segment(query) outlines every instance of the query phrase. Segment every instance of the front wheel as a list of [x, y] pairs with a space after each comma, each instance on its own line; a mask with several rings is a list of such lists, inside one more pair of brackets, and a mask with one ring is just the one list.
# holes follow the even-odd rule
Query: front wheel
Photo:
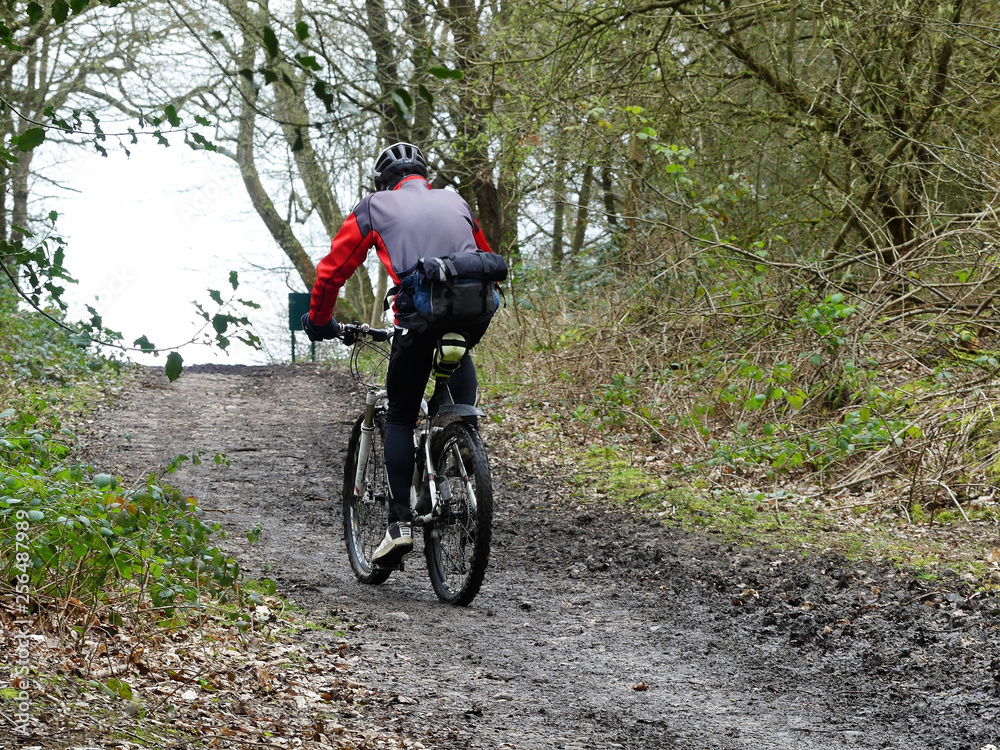
[[388, 522], [389, 489], [384, 460], [384, 440], [385, 432], [384, 415], [378, 411], [375, 415], [371, 446], [365, 463], [362, 486], [355, 487], [358, 463], [360, 458], [363, 415], [356, 421], [349, 440], [343, 486], [343, 515], [345, 538], [351, 566], [358, 580], [367, 584], [382, 584], [389, 576], [392, 571], [374, 567], [370, 561], [373, 554], [380, 543]]
[[478, 431], [463, 422], [453, 422], [445, 427], [440, 436], [435, 436], [432, 448], [432, 460], [441, 480], [440, 515], [425, 527], [425, 553], [432, 585], [438, 598], [446, 603], [467, 606], [479, 592], [487, 569], [492, 529], [493, 503], [492, 487], [487, 455]]

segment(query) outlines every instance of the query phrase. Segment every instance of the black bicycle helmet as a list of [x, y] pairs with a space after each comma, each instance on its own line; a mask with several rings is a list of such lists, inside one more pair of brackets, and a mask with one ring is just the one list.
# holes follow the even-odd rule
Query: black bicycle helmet
[[428, 178], [427, 164], [419, 148], [411, 143], [401, 142], [387, 147], [377, 158], [373, 173], [375, 188], [379, 191], [392, 189], [402, 179], [406, 176], [416, 174]]

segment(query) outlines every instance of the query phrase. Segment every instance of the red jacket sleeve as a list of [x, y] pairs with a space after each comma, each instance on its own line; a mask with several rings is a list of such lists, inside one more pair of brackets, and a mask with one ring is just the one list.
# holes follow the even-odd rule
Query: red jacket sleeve
[[315, 325], [322, 326], [330, 322], [339, 292], [348, 279], [366, 259], [368, 251], [373, 243], [371, 229], [363, 235], [358, 223], [356, 215], [352, 213], [345, 220], [341, 228], [332, 241], [330, 253], [320, 261], [317, 267], [317, 277], [312, 291], [310, 311], [310, 318]]
[[475, 242], [478, 248], [486, 252], [492, 252], [486, 239], [477, 222], [473, 225]]

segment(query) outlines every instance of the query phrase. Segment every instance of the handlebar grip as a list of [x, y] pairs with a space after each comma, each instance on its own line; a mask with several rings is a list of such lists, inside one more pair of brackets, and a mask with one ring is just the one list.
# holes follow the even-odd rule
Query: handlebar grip
[[344, 339], [348, 338], [354, 340], [362, 338], [367, 338], [373, 341], [380, 342], [388, 341], [392, 336], [392, 330], [373, 328], [366, 324], [338, 324], [338, 336]]

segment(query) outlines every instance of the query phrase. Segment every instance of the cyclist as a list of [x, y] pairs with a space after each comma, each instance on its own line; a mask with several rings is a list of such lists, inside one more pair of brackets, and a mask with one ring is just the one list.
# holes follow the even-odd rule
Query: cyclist
[[[400, 275], [425, 257], [441, 257], [458, 252], [491, 251], [469, 205], [455, 192], [430, 187], [426, 162], [418, 146], [401, 142], [387, 147], [376, 159], [373, 174], [376, 192], [363, 197], [332, 241], [330, 253], [319, 262], [309, 313], [302, 318], [302, 325], [311, 341], [334, 338], [340, 329], [332, 313], [340, 289], [367, 257], [368, 250], [373, 247], [394, 283], [400, 284]], [[390, 494], [388, 528], [371, 561], [385, 567], [396, 565], [413, 548], [409, 496], [415, 460], [413, 436], [439, 332], [404, 327], [398, 314], [386, 376], [388, 401], [385, 436], [385, 462]], [[477, 375], [468, 350], [480, 342], [489, 322], [471, 324], [460, 331], [467, 340], [467, 351], [449, 382], [455, 403], [474, 404], [477, 398]]]

